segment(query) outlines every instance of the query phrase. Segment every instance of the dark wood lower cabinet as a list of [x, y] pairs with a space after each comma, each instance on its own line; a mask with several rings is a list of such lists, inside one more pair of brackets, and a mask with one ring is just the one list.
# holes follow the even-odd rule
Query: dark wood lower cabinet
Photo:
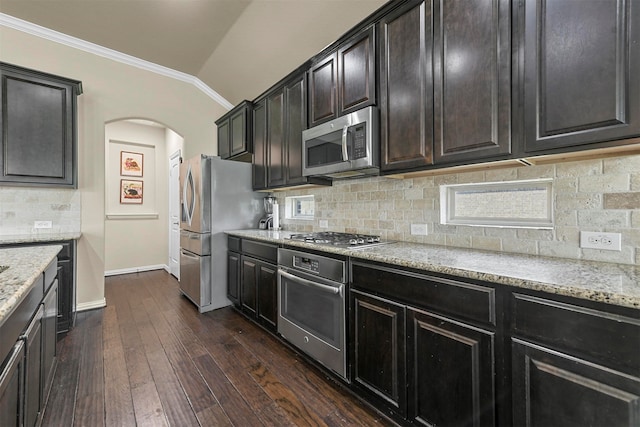
[[407, 347], [408, 369], [408, 418], [418, 425], [433, 426], [496, 426], [495, 399], [495, 386], [494, 333], [423, 311], [407, 309]]
[[640, 378], [629, 375], [556, 351], [518, 339], [513, 339], [513, 424], [520, 426], [543, 427], [578, 427], [587, 426], [628, 427], [640, 425]]
[[405, 311], [405, 306], [384, 299], [378, 298], [356, 291], [351, 291], [351, 304], [353, 331], [352, 337], [353, 345], [353, 363], [352, 380], [355, 385], [381, 404], [389, 407], [395, 412], [401, 415], [406, 415], [406, 401], [407, 397], [406, 378]]
[[24, 405], [23, 388], [24, 390], [25, 349], [24, 342], [20, 339], [15, 345], [7, 359], [5, 365], [0, 372], [0, 426], [7, 427], [19, 427], [23, 425]]
[[250, 316], [255, 318], [264, 326], [271, 330], [275, 331], [277, 327], [277, 266], [254, 258], [242, 255], [241, 304], [242, 310]]
[[236, 252], [229, 251], [227, 256], [228, 260], [227, 265], [227, 272], [228, 276], [227, 285], [227, 296], [232, 303], [238, 305], [240, 301], [240, 287], [241, 269], [240, 271], [241, 263], [241, 255]]

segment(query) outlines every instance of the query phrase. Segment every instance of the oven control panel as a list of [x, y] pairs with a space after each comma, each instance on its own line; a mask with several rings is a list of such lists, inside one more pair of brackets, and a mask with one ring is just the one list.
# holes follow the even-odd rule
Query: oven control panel
[[296, 255], [293, 258], [293, 266], [297, 268], [318, 274], [319, 272], [319, 264], [318, 260]]

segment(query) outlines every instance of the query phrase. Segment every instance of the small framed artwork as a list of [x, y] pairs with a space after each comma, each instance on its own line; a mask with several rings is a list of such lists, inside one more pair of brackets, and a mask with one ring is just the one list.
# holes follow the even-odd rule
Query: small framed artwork
[[120, 174], [123, 176], [130, 176], [143, 177], [143, 153], [138, 153], [123, 151], [121, 151], [120, 160], [121, 169]]
[[120, 182], [120, 204], [143, 204], [143, 181], [137, 180], [128, 180], [122, 179]]

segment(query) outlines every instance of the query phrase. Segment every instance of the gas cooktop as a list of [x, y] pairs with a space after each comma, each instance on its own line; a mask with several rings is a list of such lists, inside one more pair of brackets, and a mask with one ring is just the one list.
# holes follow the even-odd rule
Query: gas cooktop
[[291, 240], [330, 246], [353, 249], [359, 249], [391, 243], [391, 241], [387, 241], [381, 240], [380, 236], [360, 234], [346, 233], [328, 231], [326, 232], [318, 232], [293, 234], [288, 238]]

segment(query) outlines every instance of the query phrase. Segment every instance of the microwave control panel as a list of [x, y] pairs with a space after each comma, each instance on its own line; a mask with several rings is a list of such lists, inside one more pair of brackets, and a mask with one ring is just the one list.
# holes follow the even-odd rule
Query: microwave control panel
[[366, 141], [366, 124], [362, 124], [353, 126], [353, 133], [352, 135], [353, 139], [352, 160], [357, 159], [364, 158], [367, 156]]

